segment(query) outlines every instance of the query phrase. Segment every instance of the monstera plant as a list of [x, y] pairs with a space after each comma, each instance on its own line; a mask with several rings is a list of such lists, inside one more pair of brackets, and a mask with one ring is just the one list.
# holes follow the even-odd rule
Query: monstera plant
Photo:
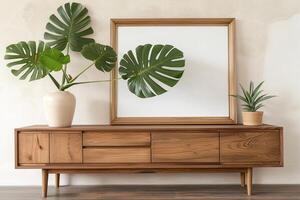
[[[90, 25], [91, 21], [87, 8], [78, 3], [67, 3], [57, 9], [57, 14], [52, 14], [49, 19], [50, 21], [46, 26], [46, 31], [43, 38], [48, 42], [38, 41], [40, 42], [30, 41], [28, 42], [22, 41], [18, 43], [9, 45], [6, 49], [5, 59], [9, 60], [7, 67], [11, 68], [12, 74], [18, 77], [22, 80], [34, 81], [48, 76], [52, 81], [58, 90], [45, 96], [44, 103], [49, 126], [58, 127], [65, 127], [71, 125], [75, 109], [76, 101], [74, 95], [66, 90], [75, 85], [111, 81], [109, 80], [100, 80], [78, 81], [79, 77], [88, 70], [93, 67], [103, 72], [110, 72], [116, 65], [117, 55], [112, 47], [98, 43], [93, 39], [89, 37], [94, 31]], [[179, 80], [183, 74], [185, 62], [183, 52], [171, 45], [151, 44], [137, 46], [134, 53], [131, 49], [121, 58], [119, 70], [121, 79], [127, 80], [129, 90], [138, 97], [145, 98], [156, 96], [165, 93], [169, 87], [173, 87]], [[71, 75], [68, 71], [68, 65], [71, 60], [69, 53], [70, 51], [77, 52], [91, 62], [83, 68], [77, 75]], [[61, 82], [57, 78], [58, 76], [57, 72], [61, 74]]]
[[[24, 79], [28, 78], [31, 81], [40, 79], [49, 76], [59, 90], [63, 91], [74, 85], [95, 82], [100, 82], [98, 81], [76, 82], [79, 77], [90, 68], [94, 66], [99, 70], [108, 72], [114, 68], [117, 57], [116, 53], [111, 47], [96, 43], [93, 38], [86, 38], [94, 32], [90, 25], [91, 21], [87, 8], [77, 3], [66, 3], [65, 5], [58, 8], [58, 16], [52, 14], [50, 17], [50, 21], [46, 26], [46, 31], [43, 38], [50, 41], [46, 44], [41, 41], [37, 44], [33, 41], [25, 42], [23, 41], [16, 44], [9, 45], [6, 50], [5, 59], [14, 60], [6, 66], [13, 68], [11, 71], [16, 76], [20, 76], [20, 79]], [[73, 77], [67, 71], [67, 66], [70, 61], [69, 51], [71, 51], [79, 52], [87, 59], [93, 61], [88, 66], [84, 68], [79, 74]], [[62, 81], [59, 83], [52, 74], [56, 72], [61, 72], [62, 76]]]

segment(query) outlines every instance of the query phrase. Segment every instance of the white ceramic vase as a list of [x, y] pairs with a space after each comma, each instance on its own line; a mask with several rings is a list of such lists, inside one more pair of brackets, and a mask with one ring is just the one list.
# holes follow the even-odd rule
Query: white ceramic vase
[[44, 98], [44, 109], [48, 124], [49, 127], [70, 127], [72, 124], [72, 122], [75, 110], [76, 102], [75, 96], [71, 93], [67, 91], [55, 91], [57, 92], [52, 92], [47, 94]]

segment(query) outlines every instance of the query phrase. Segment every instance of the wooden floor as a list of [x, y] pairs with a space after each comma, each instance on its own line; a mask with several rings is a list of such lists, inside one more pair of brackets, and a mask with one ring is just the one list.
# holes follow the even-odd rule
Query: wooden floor
[[[224, 185], [212, 186], [190, 185], [162, 186], [158, 185], [152, 186], [149, 185], [145, 186], [136, 186], [64, 186], [57, 189], [54, 187], [49, 187], [48, 200], [126, 200], [168, 200], [172, 199], [181, 200], [247, 200], [300, 200], [300, 185], [254, 185], [254, 192], [253, 196], [249, 197], [245, 194], [245, 189], [244, 189], [238, 185]], [[37, 200], [41, 199], [41, 187], [0, 187], [0, 200]]]

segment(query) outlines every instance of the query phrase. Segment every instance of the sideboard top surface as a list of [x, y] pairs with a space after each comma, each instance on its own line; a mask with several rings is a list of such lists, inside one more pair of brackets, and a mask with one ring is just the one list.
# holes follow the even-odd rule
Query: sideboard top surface
[[183, 131], [212, 130], [214, 131], [219, 130], [221, 131], [242, 129], [247, 131], [264, 130], [275, 130], [282, 129], [282, 127], [278, 126], [264, 124], [259, 126], [247, 126], [239, 124], [235, 125], [74, 125], [70, 127], [64, 128], [57, 128], [49, 127], [46, 125], [35, 125], [17, 128], [14, 130], [19, 131], [75, 131], [168, 131], [172, 130], [177, 131]]

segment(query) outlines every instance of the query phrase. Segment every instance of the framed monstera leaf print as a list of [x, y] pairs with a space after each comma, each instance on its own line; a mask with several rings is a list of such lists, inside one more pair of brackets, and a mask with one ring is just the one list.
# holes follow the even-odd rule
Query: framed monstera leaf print
[[192, 19], [111, 19], [111, 44], [118, 56], [118, 66], [112, 71], [111, 94], [111, 124], [236, 124], [236, 101], [233, 96], [236, 92], [235, 68], [234, 63], [234, 38], [235, 20], [231, 18], [205, 19], [196, 18]]

